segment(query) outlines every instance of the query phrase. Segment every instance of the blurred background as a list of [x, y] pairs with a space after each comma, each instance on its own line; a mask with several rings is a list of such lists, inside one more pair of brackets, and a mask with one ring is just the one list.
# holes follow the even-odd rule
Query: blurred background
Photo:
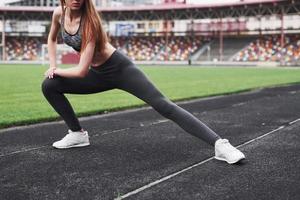
[[[295, 0], [166, 0], [93, 0], [103, 19], [103, 23], [113, 45], [121, 50], [137, 63], [148, 64], [180, 64], [184, 65], [193, 64], [209, 66], [207, 65], [269, 66], [300, 66], [300, 2]], [[0, 7], [0, 30], [1, 34], [0, 63], [39, 63], [48, 64], [46, 43], [52, 15], [54, 8], [60, 4], [60, 0], [1, 0]], [[79, 55], [63, 43], [59, 35], [58, 42], [58, 62], [64, 64], [78, 63]]]

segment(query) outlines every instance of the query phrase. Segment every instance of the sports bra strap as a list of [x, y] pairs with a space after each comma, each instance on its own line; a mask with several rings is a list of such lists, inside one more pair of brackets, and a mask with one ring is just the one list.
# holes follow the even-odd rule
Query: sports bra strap
[[64, 26], [65, 16], [66, 8], [65, 6], [63, 13], [62, 11], [61, 21], [61, 25], [64, 30]]
[[[64, 31], [65, 31], [64, 25], [65, 19], [66, 7], [65, 7], [61, 17], [61, 25]], [[82, 24], [82, 22], [83, 14], [82, 16], [81, 14], [79, 26], [78, 29], [77, 33], [81, 28]]]

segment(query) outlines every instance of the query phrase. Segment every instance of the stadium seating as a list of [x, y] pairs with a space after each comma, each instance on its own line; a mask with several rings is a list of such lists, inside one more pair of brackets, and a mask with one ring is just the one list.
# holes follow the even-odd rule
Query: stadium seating
[[298, 35], [294, 35], [296, 36], [290, 37], [290, 43], [284, 48], [285, 58], [284, 62], [293, 64], [294, 63], [299, 63], [300, 61], [300, 36]]
[[294, 35], [286, 36], [284, 42], [284, 48], [281, 47], [280, 39], [281, 39], [279, 35], [271, 36], [265, 36], [258, 38], [247, 46], [237, 54], [234, 58], [235, 61], [271, 61], [278, 62], [282, 61], [286, 63], [295, 63], [299, 62], [300, 39], [299, 35]]
[[133, 60], [139, 60], [139, 61], [143, 60], [174, 61], [179, 61], [188, 60], [190, 53], [192, 54], [200, 48], [203, 42], [201, 38], [197, 38], [193, 40], [191, 37], [177, 36], [168, 37], [168, 38], [160, 36], [161, 37], [128, 37], [127, 39], [122, 37], [112, 39], [112, 44], [118, 48], [123, 50], [123, 52], [129, 56]]
[[[129, 37], [113, 37], [109, 39], [112, 45], [120, 49], [134, 61], [150, 61], [154, 60], [161, 61], [184, 61], [188, 60], [190, 55], [200, 51], [210, 42], [210, 61], [214, 58], [219, 58], [219, 42], [218, 38], [212, 39], [208, 37], [202, 37], [198, 36], [194, 37], [188, 36], [169, 36], [168, 38], [164, 36], [131, 36]], [[280, 35], [265, 36], [233, 37], [224, 37], [223, 43], [224, 51], [223, 60], [225, 61], [229, 60], [242, 62], [263, 61], [284, 62], [289, 64], [298, 63], [300, 62], [300, 36], [295, 34], [294, 35], [286, 35], [284, 48], [281, 48], [280, 39]], [[8, 61], [32, 61], [41, 60], [41, 52], [42, 44], [46, 43], [46, 37], [20, 37], [10, 36], [6, 38], [6, 55]], [[205, 61], [208, 59], [207, 50], [200, 54], [198, 61]]]
[[39, 60], [41, 55], [40, 53], [41, 51], [41, 47], [43, 43], [41, 42], [41, 38], [37, 37], [7, 37], [6, 40], [6, 49], [5, 47], [6, 52], [6, 56], [8, 61], [14, 60], [19, 61], [30, 61]]

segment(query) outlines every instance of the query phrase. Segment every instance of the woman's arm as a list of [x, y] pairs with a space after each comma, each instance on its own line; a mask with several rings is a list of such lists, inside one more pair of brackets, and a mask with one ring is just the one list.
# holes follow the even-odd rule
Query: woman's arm
[[61, 7], [57, 7], [54, 11], [52, 19], [51, 29], [50, 30], [48, 38], [48, 48], [50, 64], [50, 68], [46, 71], [45, 76], [49, 78], [53, 78], [54, 74], [56, 74], [63, 77], [75, 78], [76, 77], [85, 77], [88, 72], [90, 64], [91, 64], [94, 53], [95, 47], [95, 42], [94, 40], [90, 41], [85, 49], [81, 54], [79, 63], [77, 66], [70, 68], [67, 69], [57, 68], [56, 61], [56, 51], [57, 35], [60, 27], [60, 23], [59, 21], [62, 14], [62, 10]]
[[62, 13], [61, 8], [62, 7], [56, 7], [53, 13], [51, 26], [47, 41], [48, 51], [50, 64], [50, 68], [56, 68], [56, 49], [57, 37], [60, 27], [60, 23], [59, 21]]
[[49, 69], [45, 72], [45, 76], [49, 78], [53, 78], [54, 72], [57, 66], [56, 65], [56, 49], [57, 37], [60, 27], [60, 22], [59, 22], [62, 12], [61, 7], [57, 7], [54, 11], [52, 17], [51, 26], [50, 31], [48, 35], [47, 45], [48, 49], [49, 61], [50, 62]]
[[74, 67], [65, 69], [60, 68], [56, 68], [54, 72], [54, 74], [64, 77], [73, 78], [77, 77], [78, 78], [82, 78], [86, 76], [88, 72], [90, 64], [91, 64], [93, 58], [95, 47], [95, 41], [91, 40], [87, 45], [84, 51], [82, 52], [81, 53], [80, 60], [78, 65]]

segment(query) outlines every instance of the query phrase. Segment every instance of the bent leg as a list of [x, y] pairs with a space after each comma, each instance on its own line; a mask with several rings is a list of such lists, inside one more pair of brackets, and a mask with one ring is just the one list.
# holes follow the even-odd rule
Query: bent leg
[[91, 72], [84, 78], [66, 78], [57, 76], [52, 79], [47, 78], [43, 81], [42, 86], [42, 90], [44, 95], [48, 101], [55, 110], [64, 120], [69, 128], [73, 131], [78, 131], [82, 129], [72, 107], [70, 103], [64, 94], [66, 93], [73, 94], [87, 94], [105, 91], [111, 89], [113, 87], [102, 81], [101, 83], [101, 79]]
[[187, 132], [203, 140], [209, 144], [214, 146], [216, 140], [220, 138], [217, 134], [194, 116], [190, 113], [184, 109], [175, 104], [165, 97], [163, 95], [151, 82], [144, 74], [141, 70], [139, 70], [133, 63], [129, 66], [123, 68], [117, 87], [132, 94], [141, 99], [154, 108], [158, 112], [163, 116], [175, 122], [176, 123]]

